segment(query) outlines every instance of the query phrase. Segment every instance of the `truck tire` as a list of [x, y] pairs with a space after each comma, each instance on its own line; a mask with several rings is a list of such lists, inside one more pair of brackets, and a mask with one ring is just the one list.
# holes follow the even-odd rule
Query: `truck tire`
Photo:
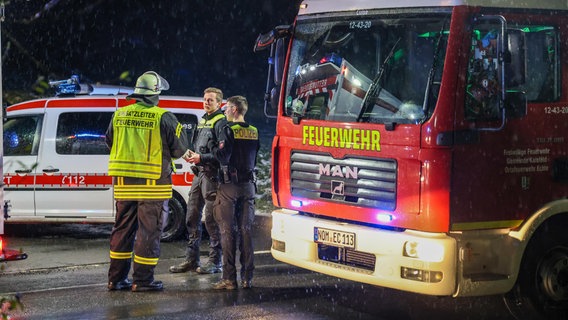
[[186, 208], [184, 204], [174, 195], [169, 201], [168, 205], [169, 209], [168, 212], [164, 214], [164, 226], [162, 232], [161, 241], [168, 242], [176, 240], [180, 238], [186, 231]]
[[505, 302], [509, 310], [516, 319], [568, 319], [568, 233], [565, 229], [568, 224], [568, 217], [557, 216], [552, 218], [540, 227], [528, 244], [521, 263], [519, 276], [515, 285], [511, 291], [505, 295]]

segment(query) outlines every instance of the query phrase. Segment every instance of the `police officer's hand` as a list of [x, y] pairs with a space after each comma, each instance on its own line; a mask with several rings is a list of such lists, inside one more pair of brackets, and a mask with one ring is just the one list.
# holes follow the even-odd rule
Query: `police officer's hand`
[[191, 152], [190, 156], [187, 161], [190, 163], [195, 164], [199, 164], [201, 161], [200, 154], [193, 152]]
[[192, 151], [188, 149], [184, 154], [183, 156], [182, 154], [182, 158], [187, 162], [189, 162], [189, 161]]

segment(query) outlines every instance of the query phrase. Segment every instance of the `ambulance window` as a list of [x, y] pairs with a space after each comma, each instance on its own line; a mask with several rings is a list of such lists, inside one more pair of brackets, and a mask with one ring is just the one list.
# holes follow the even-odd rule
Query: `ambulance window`
[[198, 121], [197, 116], [193, 114], [175, 113], [174, 114], [184, 129], [184, 131], [187, 135], [187, 140], [190, 144], [189, 148], [193, 150], [193, 146], [192, 143], [195, 130], [197, 126]]
[[105, 141], [105, 134], [112, 117], [112, 112], [82, 112], [80, 113], [62, 113], [59, 117], [57, 128], [56, 143], [56, 152], [59, 154], [81, 154], [90, 155], [97, 154], [101, 155], [111, 153]]
[[8, 118], [4, 123], [3, 141], [4, 155], [7, 156], [14, 156], [37, 155], [41, 133], [43, 115], [35, 115], [35, 116], [31, 116]]

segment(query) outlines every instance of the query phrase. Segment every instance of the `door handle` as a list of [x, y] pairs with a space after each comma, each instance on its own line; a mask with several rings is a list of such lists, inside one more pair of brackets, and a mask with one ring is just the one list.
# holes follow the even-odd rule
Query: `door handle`
[[46, 173], [52, 173], [59, 172], [59, 169], [55, 168], [48, 168], [41, 170]]

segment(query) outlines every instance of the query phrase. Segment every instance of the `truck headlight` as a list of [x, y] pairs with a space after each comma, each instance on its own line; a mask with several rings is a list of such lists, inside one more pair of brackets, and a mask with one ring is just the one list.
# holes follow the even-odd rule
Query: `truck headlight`
[[407, 257], [415, 258], [426, 261], [433, 262], [438, 262], [443, 260], [444, 254], [444, 249], [442, 245], [437, 243], [421, 241], [408, 241], [404, 243], [403, 250], [403, 255]]

